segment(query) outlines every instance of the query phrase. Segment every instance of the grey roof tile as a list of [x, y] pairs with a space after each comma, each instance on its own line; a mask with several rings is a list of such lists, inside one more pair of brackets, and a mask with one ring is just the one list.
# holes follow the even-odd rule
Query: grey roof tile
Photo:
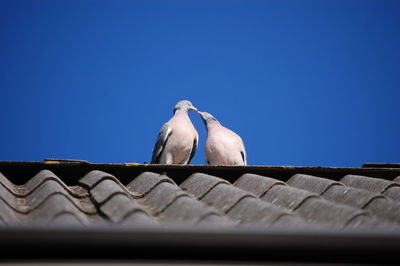
[[170, 205], [178, 198], [183, 196], [190, 197], [187, 193], [178, 187], [177, 185], [166, 182], [161, 182], [150, 190], [143, 198], [144, 204], [150, 206], [153, 214], [157, 215]]
[[217, 177], [201, 173], [196, 173], [194, 174], [193, 174], [183, 182], [180, 186], [183, 190], [186, 190], [193, 194], [196, 198], [200, 199], [214, 187], [218, 185], [219, 184], [228, 184], [230, 183], [226, 181]]
[[400, 187], [400, 184], [390, 181], [382, 179], [363, 176], [355, 175], [345, 175], [340, 181], [348, 186], [349, 186], [362, 189], [367, 190], [378, 193], [383, 193], [390, 187], [395, 186]]
[[229, 211], [234, 205], [245, 197], [249, 197], [256, 198], [256, 196], [235, 187], [231, 185], [221, 183], [216, 186], [212, 188], [209, 192], [202, 197], [202, 201], [206, 202], [206, 203], [215, 207], [225, 213]]
[[283, 215], [278, 218], [270, 227], [270, 228], [275, 229], [288, 230], [286, 229], [305, 230], [319, 230], [323, 228], [324, 228], [324, 226], [320, 224], [316, 223], [310, 223], [304, 220], [297, 215]]
[[396, 186], [394, 185], [389, 187], [382, 193], [386, 196], [392, 199], [393, 200], [400, 202], [400, 186]]
[[[295, 168], [275, 168], [265, 174], [281, 179], [276, 179], [263, 175], [259, 168], [240, 168], [243, 174], [233, 185], [226, 179], [203, 173], [195, 173], [186, 178], [189, 167], [172, 168], [164, 174], [150, 172], [152, 166], [142, 167], [146, 170], [142, 172], [133, 167], [131, 173], [127, 167], [122, 171], [113, 171], [113, 167], [102, 168], [107, 172], [97, 170], [90, 171], [81, 179], [69, 179], [69, 170], [60, 178], [48, 170], [43, 170], [31, 178], [25, 177], [15, 184], [0, 172], [0, 224], [12, 225], [19, 224], [74, 225], [85, 225], [142, 226], [160, 227], [182, 225], [194, 226], [245, 227], [291, 228], [296, 229], [302, 228], [314, 230], [321, 228], [361, 228], [400, 229], [400, 209], [399, 192], [400, 188], [399, 177], [391, 181], [363, 176], [346, 175], [340, 183], [329, 178], [344, 176], [342, 169], [333, 175], [334, 170], [328, 175], [324, 177], [324, 171], [310, 171], [322, 177], [303, 174], [295, 174]], [[358, 172], [374, 173], [379, 170], [362, 169]], [[95, 170], [97, 166], [86, 166], [75, 166]], [[259, 174], [246, 173], [247, 169], [252, 169]], [[220, 171], [217, 176], [223, 176], [229, 172]], [[205, 167], [206, 172], [214, 173], [213, 169]], [[155, 171], [159, 172], [163, 166], [157, 166]], [[69, 187], [62, 181], [68, 179]], [[287, 183], [281, 181], [286, 179], [291, 175]], [[60, 169], [53, 172], [62, 173]], [[120, 180], [129, 184], [125, 186]], [[53, 165], [51, 169], [59, 169]], [[183, 184], [178, 186], [175, 181]], [[387, 173], [393, 174], [393, 169]], [[237, 171], [233, 168], [228, 171]]]
[[[186, 188], [187, 191], [195, 195], [199, 195], [202, 201], [218, 209], [228, 217], [241, 223], [258, 224], [266, 226], [269, 226], [280, 217], [284, 215], [295, 215], [287, 209], [277, 207], [267, 202], [264, 202], [254, 195], [230, 184], [227, 182], [217, 177], [204, 174], [194, 174], [185, 182], [180, 186]], [[189, 179], [196, 179], [194, 181]]]
[[319, 197], [319, 195], [311, 192], [292, 187], [288, 186], [279, 185], [273, 187], [266, 193], [262, 197], [262, 199], [276, 205], [277, 206], [286, 208], [292, 210], [296, 209], [306, 200], [313, 197]]
[[237, 225], [237, 223], [233, 221], [232, 220], [218, 214], [213, 213], [209, 213], [202, 217], [201, 218], [197, 223], [196, 225], [206, 227], [233, 227]]
[[342, 205], [335, 204], [329, 201], [324, 200], [317, 198], [312, 197], [303, 202], [296, 210], [302, 217], [311, 222], [314, 222], [326, 224], [330, 224], [331, 226], [342, 227], [346, 226], [349, 222], [357, 216], [362, 215], [368, 216], [367, 212], [353, 208]]
[[302, 189], [319, 194], [323, 194], [326, 190], [330, 188], [331, 186], [342, 185], [344, 185], [340, 183], [329, 179], [308, 175], [302, 174], [297, 174], [293, 176], [287, 181], [288, 185]]
[[61, 187], [67, 192], [73, 196], [78, 198], [83, 197], [88, 197], [88, 194], [86, 190], [77, 186], [69, 187], [64, 184], [55, 174], [48, 170], [42, 170], [28, 181], [25, 185], [15, 185], [11, 182], [3, 175], [0, 172], [0, 186], [6, 189], [15, 196], [20, 197], [25, 197], [44, 184], [50, 181], [57, 183]]
[[161, 175], [156, 173], [148, 172], [143, 172], [129, 183], [126, 187], [129, 191], [139, 193], [137, 194], [141, 196], [142, 197], [147, 194], [150, 190], [159, 184], [163, 182], [171, 183], [174, 184], [174, 182], [169, 178], [165, 175]]
[[399, 203], [392, 201], [386, 197], [381, 194], [368, 191], [351, 187], [343, 186], [333, 186], [328, 189], [323, 195], [324, 198], [334, 202], [351, 206], [357, 208], [363, 209], [367, 211], [375, 217], [393, 222], [400, 222], [400, 213], [396, 209], [400, 209]]
[[[101, 212], [111, 221], [116, 224], [121, 223], [128, 223], [128, 221], [124, 221], [129, 219], [129, 225], [135, 222], [134, 218], [140, 217], [136, 222], [141, 222], [146, 219], [146, 222], [153, 224], [158, 224], [153, 217], [150, 217], [142, 206], [133, 199], [130, 195], [123, 193], [114, 193], [100, 208]], [[141, 213], [140, 216], [134, 215], [132, 213]]]
[[287, 210], [283, 209], [267, 203], [255, 198], [251, 197], [244, 197], [232, 207], [227, 214], [230, 218], [234, 219], [243, 223], [253, 223], [262, 224], [266, 226], [270, 226], [281, 217], [288, 215], [294, 215]]
[[260, 197], [267, 191], [272, 187], [275, 185], [285, 185], [285, 183], [281, 181], [269, 177], [253, 174], [243, 174], [234, 184], [235, 186], [244, 190], [252, 193], [259, 197]]
[[54, 225], [73, 226], [79, 226], [83, 225], [83, 224], [79, 218], [78, 218], [73, 214], [66, 212], [62, 213], [60, 213], [54, 217], [53, 218], [48, 224], [50, 225]]
[[400, 183], [400, 176], [398, 176], [392, 181], [399, 183]]
[[193, 224], [206, 225], [208, 220], [214, 224], [223, 222], [223, 221], [227, 222], [227, 225], [233, 225], [234, 223], [225, 218], [220, 215], [218, 211], [211, 207], [188, 196], [183, 196], [178, 198], [161, 213], [160, 214], [160, 219], [168, 223], [172, 223], [177, 222]]
[[45, 200], [45, 201], [29, 214], [29, 217], [25, 217], [25, 221], [35, 222], [38, 221], [50, 222], [59, 215], [67, 213], [76, 217], [80, 221], [82, 225], [89, 225], [94, 223], [99, 218], [96, 214], [90, 215], [81, 211], [71, 200], [71, 199], [63, 194], [53, 194]]
[[370, 202], [366, 205], [364, 209], [368, 211], [377, 218], [382, 219], [400, 224], [400, 203], [395, 201], [393, 201], [387, 198], [376, 198]]
[[198, 201], [174, 183], [171, 179], [164, 175], [161, 175], [149, 172], [144, 172], [127, 185], [127, 187], [130, 191], [134, 191], [142, 195], [141, 202], [151, 211], [152, 215], [159, 216], [159, 219], [166, 223], [173, 222], [180, 222], [194, 224], [200, 224], [204, 225], [208, 219], [214, 223], [223, 221], [227, 222], [229, 220], [221, 217], [216, 209], [211, 207], [204, 203]]
[[125, 214], [127, 215], [123, 217], [123, 219], [120, 223], [120, 225], [129, 227], [133, 226], [150, 227], [160, 227], [159, 221], [155, 219], [146, 214], [146, 213], [138, 211], [132, 211]]
[[85, 189], [76, 187], [72, 188], [65, 185], [59, 178], [49, 171], [43, 170], [36, 175], [23, 185], [15, 185], [7, 179], [4, 175], [0, 175], [1, 184], [0, 185], [0, 198], [1, 220], [8, 224], [18, 224], [43, 222], [48, 224], [60, 222], [60, 216], [67, 217], [69, 221], [75, 220], [82, 224], [90, 224], [95, 220], [101, 220], [97, 215], [96, 209], [89, 197], [89, 195]]
[[108, 173], [102, 171], [96, 170], [92, 170], [79, 180], [79, 183], [84, 186], [85, 186], [89, 189], [93, 187], [103, 180], [106, 179], [114, 180], [115, 182], [119, 182], [114, 176]]
[[97, 204], [101, 205], [106, 201], [116, 194], [124, 194], [129, 195], [129, 193], [120, 185], [113, 180], [107, 179], [103, 179], [93, 187], [89, 190], [93, 198]]
[[323, 195], [324, 198], [334, 202], [351, 206], [362, 209], [369, 203], [375, 199], [384, 197], [380, 194], [364, 190], [346, 186], [333, 186], [328, 189]]
[[359, 229], [370, 230], [374, 229], [387, 230], [398, 230], [398, 225], [392, 223], [388, 223], [379, 219], [365, 215], [358, 215], [351, 219], [346, 226], [346, 228], [355, 229]]
[[17, 212], [10, 207], [8, 203], [4, 199], [0, 198], [0, 220], [5, 224], [16, 224], [21, 220], [23, 219], [23, 215], [22, 214]]

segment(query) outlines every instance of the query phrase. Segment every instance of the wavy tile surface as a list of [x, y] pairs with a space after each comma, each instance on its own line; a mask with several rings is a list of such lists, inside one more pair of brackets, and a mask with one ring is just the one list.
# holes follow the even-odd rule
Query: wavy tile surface
[[400, 175], [390, 180], [367, 176], [349, 174], [333, 178], [310, 175], [300, 173], [294, 174], [285, 182], [267, 175], [248, 173], [243, 174], [232, 183], [223, 177], [202, 173], [196, 173], [189, 175], [177, 185], [175, 177], [148, 171], [143, 171], [127, 180], [105, 171], [95, 170], [89, 171], [75, 183], [68, 185], [59, 177], [51, 171], [45, 169], [28, 178], [26, 183], [17, 185], [4, 174], [0, 173], [0, 225], [51, 225], [94, 226], [98, 225], [119, 226], [135, 226], [164, 227], [184, 225], [232, 228], [239, 227], [290, 228], [355, 228], [400, 230]]

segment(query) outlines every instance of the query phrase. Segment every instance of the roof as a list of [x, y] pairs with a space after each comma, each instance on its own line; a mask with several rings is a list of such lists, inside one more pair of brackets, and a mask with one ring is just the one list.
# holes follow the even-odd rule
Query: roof
[[[279, 247], [296, 250], [297, 246], [316, 248], [323, 242], [332, 244], [332, 248], [339, 245], [355, 252], [347, 258], [354, 259], [354, 255], [369, 248], [375, 252], [384, 251], [387, 260], [389, 251], [400, 244], [400, 169], [395, 165], [368, 165], [358, 168], [301, 167], [279, 166], [224, 166], [121, 164], [93, 164], [83, 161], [72, 161], [48, 160], [44, 162], [0, 162], [0, 221], [3, 238], [0, 247], [21, 247], [28, 233], [48, 248], [55, 245], [55, 235], [59, 245], [73, 242], [88, 246], [91, 238], [102, 236], [107, 242], [98, 241], [108, 248], [109, 254], [113, 243], [117, 242], [126, 247], [162, 244], [165, 236], [181, 248], [189, 246], [200, 247], [211, 247], [210, 236], [220, 249], [232, 247], [231, 239], [236, 239], [236, 248], [272, 249]], [[352, 247], [348, 245], [348, 239], [352, 239]], [[353, 247], [357, 242], [361, 246]]]

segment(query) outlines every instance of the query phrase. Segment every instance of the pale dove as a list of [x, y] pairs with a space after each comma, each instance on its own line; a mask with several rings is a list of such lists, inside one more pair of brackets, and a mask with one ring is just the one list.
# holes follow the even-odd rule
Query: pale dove
[[229, 129], [225, 128], [210, 114], [206, 112], [198, 112], [207, 128], [207, 138], [205, 148], [205, 155], [207, 164], [212, 165], [247, 165], [246, 156], [246, 151], [241, 137]]
[[179, 102], [175, 105], [173, 117], [168, 122], [164, 124], [160, 131], [155, 145], [153, 151], [151, 164], [189, 164], [194, 155], [198, 145], [198, 134], [193, 125], [188, 115], [188, 111], [193, 110], [197, 110], [190, 101], [184, 100]]

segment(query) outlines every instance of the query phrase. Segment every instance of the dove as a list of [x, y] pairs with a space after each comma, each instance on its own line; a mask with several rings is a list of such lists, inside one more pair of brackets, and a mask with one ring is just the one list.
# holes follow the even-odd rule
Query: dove
[[188, 112], [192, 110], [198, 111], [189, 100], [182, 100], [175, 105], [173, 113], [174, 113], [173, 117], [163, 125], [158, 135], [157, 140], [153, 149], [151, 164], [189, 164], [195, 153], [198, 146], [198, 134], [189, 117]]
[[244, 144], [240, 136], [231, 130], [221, 125], [219, 121], [215, 117], [210, 114], [206, 112], [198, 112], [201, 117], [207, 129], [207, 138], [205, 146], [205, 157], [208, 165], [247, 165], [246, 152]]

